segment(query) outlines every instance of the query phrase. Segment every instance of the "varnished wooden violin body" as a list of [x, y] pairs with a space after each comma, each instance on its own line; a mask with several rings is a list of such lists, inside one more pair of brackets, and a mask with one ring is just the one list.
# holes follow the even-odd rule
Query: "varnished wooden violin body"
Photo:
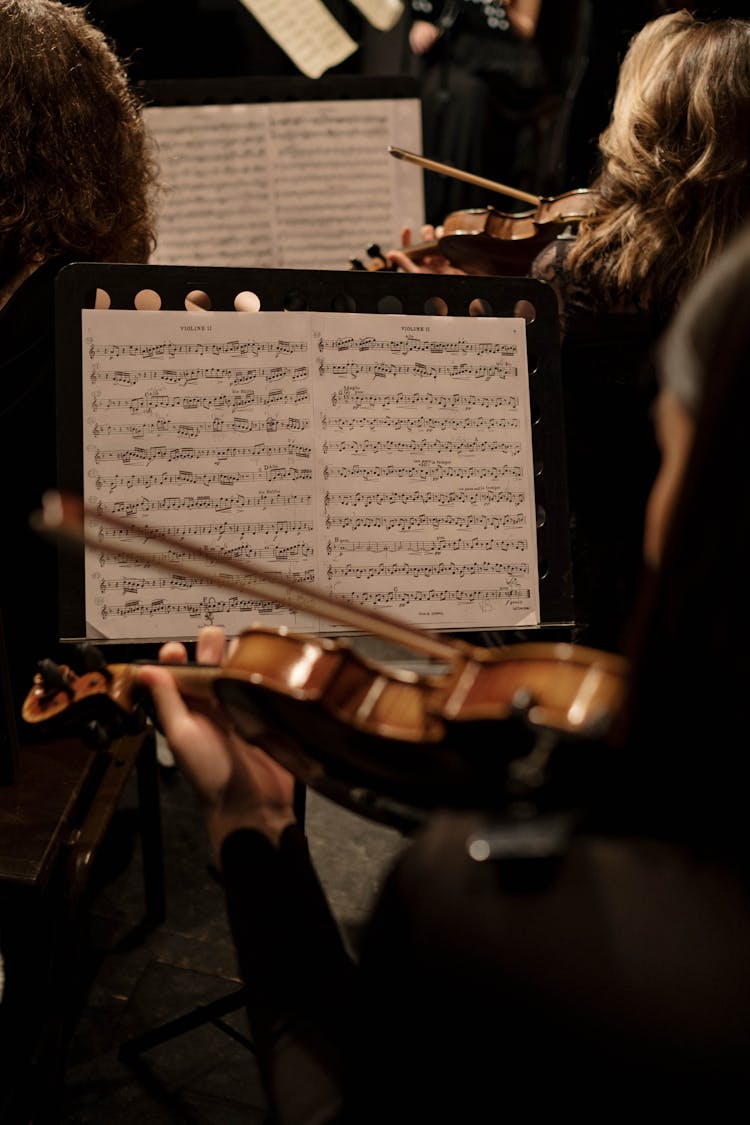
[[[147, 551], [85, 531], [86, 520], [108, 527], [138, 532], [142, 540], [164, 543], [190, 557], [170, 559], [169, 569], [190, 578], [207, 579], [206, 565], [219, 561], [238, 575], [223, 574], [221, 582], [232, 589], [251, 587], [263, 597], [352, 626], [434, 661], [425, 674], [368, 660], [348, 642], [255, 625], [242, 633], [229, 660], [219, 667], [168, 665], [185, 697], [216, 706], [244, 737], [256, 741], [260, 732], [278, 730], [293, 740], [299, 751], [271, 746], [271, 751], [304, 782], [351, 806], [357, 791], [405, 803], [412, 808], [487, 806], [500, 804], [507, 796], [508, 771], [542, 744], [549, 750], [560, 742], [581, 746], [601, 736], [620, 711], [627, 687], [628, 662], [612, 654], [568, 644], [519, 644], [493, 650], [418, 630], [392, 617], [350, 603], [210, 550], [56, 494], [39, 515], [39, 526], [113, 552], [151, 562]], [[133, 713], [138, 703], [137, 665], [107, 665], [99, 657], [80, 678], [70, 668], [43, 662], [22, 711], [25, 721], [57, 727], [70, 717], [104, 704], [121, 718]]]
[[[526, 276], [534, 258], [568, 226], [581, 221], [586, 215], [588, 190], [576, 189], [554, 199], [543, 200], [538, 208], [518, 213], [507, 213], [491, 207], [452, 212], [444, 220], [439, 237], [433, 241], [420, 243], [400, 251], [417, 264], [434, 255], [443, 256], [456, 268], [475, 275]], [[387, 261], [377, 247], [367, 266], [358, 261], [354, 268], [366, 269], [370, 272], [390, 268]]]
[[[542, 197], [482, 178], [390, 145], [389, 154], [429, 170], [469, 182], [532, 205], [528, 210], [512, 213], [499, 210], [491, 206], [452, 212], [444, 219], [439, 237], [433, 241], [402, 248], [401, 252], [417, 264], [432, 255], [439, 255], [447, 259], [451, 265], [470, 274], [513, 276], [526, 276], [535, 257], [566, 227], [580, 222], [592, 213], [592, 193], [586, 188], [570, 190], [553, 197]], [[386, 258], [374, 247], [367, 267], [353, 259], [353, 266], [371, 271], [389, 268]]]
[[[543, 731], [566, 743], [588, 741], [603, 733], [620, 710], [627, 683], [627, 662], [611, 654], [568, 644], [519, 644], [500, 649], [483, 649], [455, 641], [453, 659], [444, 668], [424, 674], [370, 662], [346, 642], [255, 625], [241, 635], [232, 658], [223, 666], [168, 665], [183, 696], [193, 701], [211, 701], [246, 739], [255, 740], [270, 727], [290, 736], [300, 749], [291, 756], [282, 746], [277, 756], [305, 783], [342, 799], [343, 793], [372, 793], [422, 809], [443, 805], [459, 807], [502, 803], [510, 762], [529, 753]], [[21, 711], [26, 722], [54, 728], [83, 717], [111, 715], [124, 723], [144, 699], [137, 681], [138, 664], [101, 664], [78, 676], [67, 666], [42, 666]]]

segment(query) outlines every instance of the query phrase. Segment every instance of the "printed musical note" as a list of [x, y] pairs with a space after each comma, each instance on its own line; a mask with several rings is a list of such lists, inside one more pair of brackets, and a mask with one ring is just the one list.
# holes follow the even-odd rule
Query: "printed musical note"
[[335, 352], [354, 350], [358, 353], [373, 351], [385, 351], [394, 354], [416, 354], [427, 352], [437, 355], [462, 355], [467, 354], [479, 356], [490, 354], [509, 356], [516, 356], [515, 346], [495, 341], [485, 341], [470, 342], [464, 339], [452, 340], [435, 340], [421, 336], [407, 335], [401, 339], [378, 339], [372, 336], [356, 338], [353, 336], [326, 338], [321, 335], [318, 340], [319, 351], [328, 350]]
[[433, 417], [404, 417], [394, 418], [386, 416], [348, 417], [344, 418], [323, 413], [320, 420], [322, 428], [345, 432], [351, 429], [382, 430], [391, 430], [411, 432], [424, 432], [465, 430], [471, 432], [482, 429], [491, 430], [520, 430], [522, 421], [516, 417], [487, 416], [482, 418], [448, 418], [437, 415]]
[[[444, 369], [436, 365], [428, 365], [418, 361], [408, 364], [397, 364], [389, 363], [367, 364], [354, 362], [325, 364], [319, 359], [318, 371], [321, 376], [332, 376], [340, 378], [403, 379], [428, 379], [435, 380], [446, 373]], [[453, 365], [450, 371], [451, 379], [458, 381], [480, 381], [489, 382], [495, 379], [506, 379], [514, 376], [518, 368], [505, 359], [501, 362], [493, 365], [475, 365], [465, 362]]]
[[494, 539], [466, 538], [450, 539], [440, 536], [416, 540], [368, 540], [356, 541], [335, 537], [328, 541], [326, 549], [329, 556], [349, 553], [362, 552], [367, 555], [383, 553], [390, 554], [405, 552], [411, 554], [443, 554], [449, 552], [470, 552], [492, 553], [514, 551], [527, 551], [528, 541], [524, 538], [498, 540]]

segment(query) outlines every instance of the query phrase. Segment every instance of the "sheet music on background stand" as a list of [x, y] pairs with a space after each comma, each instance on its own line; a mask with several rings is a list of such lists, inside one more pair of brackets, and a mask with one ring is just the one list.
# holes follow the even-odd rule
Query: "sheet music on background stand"
[[[297, 0], [293, 8], [283, 0], [240, 0], [264, 28], [266, 32], [288, 55], [305, 75], [316, 78], [354, 53], [358, 47], [322, 0]], [[404, 3], [400, 0], [349, 0], [373, 26], [382, 31], [392, 30], [404, 14]]]
[[421, 151], [421, 111], [416, 78], [406, 76], [363, 77], [334, 75], [316, 79], [280, 77], [152, 81], [139, 88], [146, 103], [145, 121], [157, 145], [163, 196], [154, 264], [198, 264], [262, 268], [343, 269], [373, 242], [385, 247], [399, 245], [402, 226], [418, 230], [424, 219], [422, 177], [388, 157], [388, 145], [396, 143], [413, 151]]
[[[307, 310], [316, 317], [337, 314], [331, 323], [345, 325], [352, 340], [361, 322], [377, 327], [381, 319], [386, 336], [404, 324], [422, 326], [427, 338], [444, 339], [446, 331], [468, 339], [488, 336], [500, 329], [487, 317], [468, 317], [471, 301], [482, 300], [485, 309], [504, 320], [503, 330], [520, 326], [525, 339], [530, 403], [530, 459], [533, 488], [531, 522], [537, 524], [534, 556], [538, 570], [538, 629], [564, 629], [573, 623], [572, 589], [556, 302], [551, 289], [543, 282], [522, 278], [433, 277], [421, 275], [339, 273], [335, 271], [240, 270], [221, 267], [141, 266], [77, 264], [62, 270], [56, 285], [57, 352], [60, 453], [59, 481], [62, 489], [84, 495], [109, 511], [113, 495], [126, 497], [121, 509], [137, 519], [146, 511], [153, 519], [154, 509], [169, 510], [172, 527], [185, 525], [189, 501], [194, 525], [204, 525], [203, 538], [221, 546], [232, 527], [240, 536], [236, 549], [239, 557], [248, 548], [248, 562], [262, 535], [276, 535], [272, 520], [313, 519], [313, 502], [299, 499], [302, 486], [295, 479], [284, 485], [269, 484], [269, 475], [312, 464], [309, 450], [300, 452], [300, 427], [287, 403], [285, 416], [292, 420], [288, 430], [278, 424], [282, 414], [276, 380], [283, 368], [290, 380], [289, 387], [310, 385], [310, 371], [296, 370], [293, 360], [272, 358], [261, 372], [254, 357], [230, 373], [242, 395], [251, 387], [250, 407], [241, 406], [234, 421], [232, 392], [222, 390], [224, 344], [217, 356], [196, 362], [210, 364], [205, 388], [196, 387], [186, 363], [211, 323], [211, 314], [185, 312], [187, 295], [199, 291], [208, 294], [215, 319], [239, 317], [231, 336], [234, 343], [261, 337], [257, 315], [233, 312], [236, 295], [249, 292], [257, 295], [263, 312], [280, 319], [287, 342], [297, 320], [292, 311]], [[162, 636], [158, 617], [175, 597], [162, 576], [152, 583], [143, 572], [118, 584], [106, 581], [100, 559], [84, 568], [83, 559], [62, 551], [60, 637], [66, 641], [92, 639], [109, 644], [147, 644]], [[498, 518], [498, 530], [470, 533], [491, 541], [490, 547], [480, 541], [477, 565], [469, 569], [481, 579], [467, 579], [451, 568], [452, 544], [448, 542], [442, 579], [430, 578], [432, 539], [445, 538], [446, 528], [423, 526], [420, 533], [401, 529], [395, 568], [387, 572], [380, 588], [386, 593], [400, 584], [410, 567], [428, 576], [413, 580], [412, 588], [429, 592], [437, 581], [460, 591], [473, 581], [492, 614], [501, 603], [501, 588], [509, 582], [523, 585], [524, 579], [506, 577], [514, 568], [506, 544], [519, 529], [508, 528], [513, 516]], [[133, 355], [115, 342], [99, 374], [92, 368], [87, 386], [83, 388], [84, 348], [82, 321], [93, 307], [97, 290], [106, 292], [111, 309], [93, 314], [97, 325], [117, 324], [121, 312], [134, 309], [135, 295], [148, 289], [159, 294], [161, 312], [128, 312], [151, 331], [176, 322], [184, 331], [171, 355], [159, 344], [138, 359], [150, 380], [159, 364], [160, 390], [138, 388]], [[501, 431], [492, 436], [506, 452], [492, 451], [492, 491], [481, 486], [467, 501], [463, 481], [448, 477], [442, 483], [433, 476], [442, 463], [432, 448], [418, 453], [415, 463], [428, 471], [424, 488], [434, 496], [445, 485], [459, 512], [465, 502], [487, 527], [496, 522], [485, 518], [497, 510], [513, 513], [518, 475], [506, 448], [508, 437]], [[433, 375], [425, 352], [420, 373], [411, 374], [422, 398], [416, 403], [389, 405], [387, 410], [359, 400], [356, 427], [338, 438], [349, 443], [367, 441], [371, 418], [405, 427], [404, 404], [410, 417], [422, 420]], [[322, 480], [329, 463], [356, 469], [354, 480], [343, 480], [345, 505], [362, 504], [367, 512], [377, 511], [379, 483], [364, 483], [363, 469], [369, 461], [348, 448], [343, 461], [335, 462], [317, 450], [317, 470], [322, 487], [333, 492], [333, 480]], [[366, 567], [355, 567], [364, 603], [375, 594], [388, 512], [363, 533]], [[363, 355], [359, 365], [380, 395], [406, 378], [393, 357], [376, 350]], [[437, 415], [440, 442], [447, 438], [462, 453], [466, 433], [459, 424], [467, 407], [465, 397], [446, 404], [443, 400], [428, 407]], [[205, 497], [209, 488], [203, 475], [191, 475], [196, 442], [205, 444], [209, 430], [222, 454], [208, 474], [228, 501], [213, 507]], [[97, 461], [97, 429], [112, 428], [106, 420], [109, 399], [126, 414], [125, 428], [114, 426], [121, 453]], [[349, 531], [304, 529], [302, 539], [324, 554], [338, 534], [336, 549], [347, 551], [354, 506], [342, 512]], [[281, 550], [276, 563], [277, 571], [304, 578], [313, 563]], [[458, 382], [456, 394], [481, 401], [482, 356], [468, 387]], [[181, 635], [193, 638], [207, 602], [186, 608], [188, 627]], [[228, 454], [238, 453], [241, 485], [222, 476]], [[251, 601], [241, 614], [242, 627], [267, 611]], [[231, 432], [221, 432], [216, 413], [228, 400]], [[155, 505], [143, 504], [145, 491], [158, 475], [160, 488]], [[416, 625], [446, 631], [438, 613], [417, 620]], [[406, 429], [393, 429], [390, 448], [413, 442]], [[522, 303], [535, 309], [529, 322], [510, 319]], [[347, 399], [358, 398], [347, 367], [341, 385]], [[419, 485], [409, 471], [411, 506], [419, 512]], [[463, 378], [461, 349], [453, 348], [457, 380]], [[406, 491], [399, 483], [394, 513], [402, 510]], [[395, 597], [383, 608], [405, 617]], [[450, 319], [429, 314], [442, 302]], [[102, 617], [102, 607], [116, 606], [118, 616]], [[257, 541], [245, 525], [261, 522]], [[450, 444], [442, 460], [452, 472]], [[478, 408], [494, 419], [494, 407], [480, 404]], [[427, 552], [427, 559], [411, 558], [415, 549]], [[418, 594], [421, 605], [430, 605], [428, 593]], [[469, 628], [483, 627], [475, 612]], [[379, 452], [373, 460], [382, 468], [386, 458]], [[504, 396], [502, 371], [496, 393]], [[382, 362], [384, 370], [375, 374], [370, 368]], [[140, 622], [147, 622], [149, 630], [139, 635]], [[456, 604], [471, 602], [459, 592]], [[523, 617], [527, 607], [516, 597]], [[419, 441], [437, 436], [423, 433]], [[490, 615], [487, 624], [498, 624]], [[269, 397], [263, 405], [261, 392]]]

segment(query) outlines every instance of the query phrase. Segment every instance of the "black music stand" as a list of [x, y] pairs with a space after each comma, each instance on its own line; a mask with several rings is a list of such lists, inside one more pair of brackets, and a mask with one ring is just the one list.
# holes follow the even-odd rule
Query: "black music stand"
[[148, 79], [138, 83], [138, 90], [146, 104], [163, 107], [206, 104], [273, 103], [304, 101], [339, 101], [381, 99], [419, 99], [419, 82], [411, 75], [387, 75], [371, 76], [327, 74], [315, 79], [310, 79], [303, 76], [257, 76], [248, 75], [163, 79]]
[[[472, 302], [481, 302], [487, 316], [508, 317], [527, 314], [526, 332], [531, 408], [541, 633], [570, 629], [575, 624], [557, 302], [548, 283], [531, 278], [414, 275], [379, 272], [374, 273], [191, 266], [150, 266], [77, 263], [63, 269], [56, 280], [56, 339], [59, 447], [58, 481], [62, 490], [83, 495], [83, 430], [81, 372], [81, 310], [94, 307], [97, 288], [107, 292], [113, 309], [134, 309], [134, 296], [144, 288], [158, 291], [162, 310], [185, 310], [185, 297], [195, 290], [208, 294], [213, 311], [233, 311], [236, 293], [249, 290], [259, 296], [262, 310], [434, 315], [440, 310], [451, 316], [469, 316]], [[60, 636], [64, 641], [86, 640], [83, 558], [65, 550], [60, 559]], [[145, 646], [142, 655], [150, 658], [154, 654]]]
[[[206, 1024], [210, 1023], [251, 1052], [256, 1053], [252, 1042], [225, 1021], [223, 1017], [244, 1007], [246, 1000], [246, 989], [241, 987], [210, 1003], [198, 1006], [186, 1013], [132, 1038], [121, 1044], [117, 1054], [121, 1060], [137, 1067], [137, 1058], [141, 1053]], [[294, 805], [298, 823], [304, 828], [306, 803], [304, 786], [295, 782]]]
[[[184, 311], [186, 294], [198, 290], [209, 295], [213, 311], [233, 311], [235, 294], [248, 290], [260, 296], [262, 310], [297, 310], [434, 315], [442, 310], [453, 316], [469, 316], [472, 302], [481, 301], [486, 316], [525, 316], [531, 404], [541, 619], [540, 631], [567, 629], [573, 624], [573, 593], [559, 350], [558, 310], [554, 291], [543, 281], [525, 278], [414, 275], [327, 271], [239, 269], [230, 267], [142, 266], [79, 263], [63, 268], [56, 282], [56, 326], [60, 448], [59, 487], [76, 494], [83, 493], [82, 453], [84, 436], [81, 403], [81, 310], [94, 307], [97, 288], [107, 292], [112, 309], [133, 309], [135, 294], [147, 288], [159, 292], [162, 309]], [[224, 1022], [222, 1016], [243, 1006], [245, 993], [242, 988], [122, 1044], [120, 1057], [133, 1064], [141, 1052], [209, 1022], [252, 1049], [252, 1044]], [[61, 554], [61, 636], [74, 641], [85, 638], [84, 560], [66, 551]], [[304, 813], [304, 790], [300, 785], [297, 795], [299, 816]], [[144, 644], [143, 656], [153, 655]]]
[[255, 1054], [255, 1049], [250, 1039], [239, 1032], [225, 1021], [223, 1017], [242, 1008], [245, 1004], [246, 989], [240, 988], [204, 1005], [199, 1005], [188, 1012], [142, 1034], [125, 1041], [118, 1050], [118, 1056], [121, 1060], [130, 1064], [137, 1064], [138, 1056], [145, 1051], [169, 1041], [181, 1035], [210, 1023], [251, 1052]]

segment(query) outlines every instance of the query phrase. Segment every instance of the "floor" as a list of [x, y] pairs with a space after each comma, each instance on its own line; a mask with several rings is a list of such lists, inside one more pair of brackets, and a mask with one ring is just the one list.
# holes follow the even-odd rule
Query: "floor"
[[[245, 1043], [246, 1025], [242, 1009], [230, 1010], [218, 1023], [206, 1022], [136, 1054], [129, 1063], [119, 1058], [120, 1045], [171, 1020], [226, 998], [231, 1009], [238, 986], [233, 948], [226, 921], [222, 891], [210, 873], [203, 825], [189, 788], [176, 770], [160, 767], [167, 904], [166, 920], [150, 932], [142, 933], [143, 899], [134, 787], [120, 808], [96, 875], [83, 966], [84, 1004], [73, 1029], [67, 1066], [62, 1124], [67, 1125], [109, 1125], [180, 1122], [208, 1125], [263, 1125], [266, 1113], [253, 1055]], [[306, 798], [306, 829], [314, 861], [347, 941], [356, 950], [357, 933], [387, 868], [407, 840], [397, 829], [368, 821], [309, 791]]]

